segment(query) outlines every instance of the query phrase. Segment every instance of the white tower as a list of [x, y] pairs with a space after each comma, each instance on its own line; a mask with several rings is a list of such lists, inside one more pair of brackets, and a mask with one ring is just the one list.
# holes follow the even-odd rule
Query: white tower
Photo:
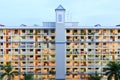
[[65, 9], [60, 5], [55, 9], [56, 15], [56, 80], [65, 80], [66, 72], [66, 67], [65, 69], [66, 64], [65, 66], [66, 62], [65, 59], [66, 61], [65, 56], [66, 51], [65, 48], [66, 48], [65, 45], [66, 45], [65, 42], [65, 26], [64, 28], [65, 22]]
[[56, 23], [64, 23], [65, 21], [65, 9], [60, 5], [55, 9], [56, 15]]

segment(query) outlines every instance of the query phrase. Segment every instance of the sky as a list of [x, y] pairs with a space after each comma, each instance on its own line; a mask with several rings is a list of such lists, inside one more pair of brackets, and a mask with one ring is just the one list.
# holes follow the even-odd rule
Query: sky
[[120, 0], [0, 0], [0, 24], [3, 24], [7, 26], [18, 26], [22, 24], [25, 24], [31, 26], [35, 24], [39, 25], [43, 25], [40, 23], [45, 22], [54, 22], [55, 20], [55, 13], [54, 9], [56, 8], [61, 4], [66, 10], [65, 17], [66, 15], [66, 22], [79, 22], [79, 25], [84, 26], [93, 26], [96, 24], [100, 24], [103, 26], [114, 26], [118, 24], [120, 24]]

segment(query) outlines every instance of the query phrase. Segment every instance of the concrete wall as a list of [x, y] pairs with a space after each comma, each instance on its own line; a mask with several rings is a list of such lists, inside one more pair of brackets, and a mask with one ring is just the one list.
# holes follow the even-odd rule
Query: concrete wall
[[64, 23], [56, 23], [56, 80], [64, 80], [65, 78], [66, 73], [64, 72], [66, 72], [65, 68], [66, 70], [65, 66], [66, 64], [65, 59], [66, 59], [65, 55], [66, 51], [65, 46], [65, 32]]

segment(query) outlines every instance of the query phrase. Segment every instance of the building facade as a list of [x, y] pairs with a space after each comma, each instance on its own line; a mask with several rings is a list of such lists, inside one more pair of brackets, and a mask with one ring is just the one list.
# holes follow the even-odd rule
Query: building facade
[[[0, 28], [0, 64], [5, 64], [10, 61], [12, 65], [14, 71], [18, 71], [22, 74], [20, 76], [16, 76], [14, 80], [23, 80], [23, 74], [26, 73], [31, 74], [35, 74], [35, 78], [36, 77], [42, 80], [86, 80], [88, 76], [88, 74], [92, 74], [96, 72], [96, 71], [101, 74], [103, 74], [103, 69], [109, 61], [118, 60], [119, 62], [120, 58], [120, 27], [118, 26], [102, 26], [98, 24], [99, 25], [91, 26], [80, 26], [79, 27], [78, 22], [65, 22], [65, 9], [60, 5], [55, 9], [56, 15], [56, 21], [54, 22], [43, 22], [43, 26], [29, 26], [23, 25], [18, 27], [14, 26], [8, 27], [10, 26], [3, 26], [3, 24]], [[106, 76], [104, 79], [105, 80]]]

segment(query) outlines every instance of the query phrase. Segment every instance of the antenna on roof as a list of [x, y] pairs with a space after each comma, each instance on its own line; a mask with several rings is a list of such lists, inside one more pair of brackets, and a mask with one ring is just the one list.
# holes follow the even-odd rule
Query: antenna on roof
[[67, 15], [67, 21], [70, 22], [72, 21], [72, 15], [69, 10], [66, 15]]
[[70, 15], [70, 22], [72, 22], [72, 12]]
[[69, 16], [69, 12], [68, 10], [66, 16], [67, 14], [67, 21], [69, 22], [70, 21]]

